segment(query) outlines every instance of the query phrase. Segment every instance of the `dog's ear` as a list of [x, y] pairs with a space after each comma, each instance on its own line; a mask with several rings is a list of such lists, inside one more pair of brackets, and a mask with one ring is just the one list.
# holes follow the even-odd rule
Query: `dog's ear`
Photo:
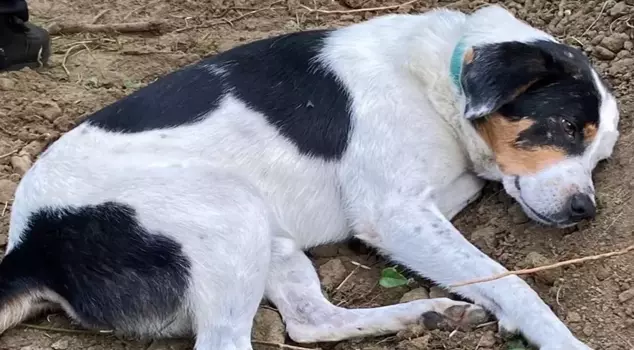
[[466, 98], [466, 106], [464, 114], [467, 119], [476, 119], [493, 113], [523, 92], [536, 82], [548, 76], [563, 71], [562, 62], [558, 62], [545, 50], [539, 46], [520, 42], [506, 42], [477, 46], [468, 49], [464, 55], [461, 79], [462, 88]]

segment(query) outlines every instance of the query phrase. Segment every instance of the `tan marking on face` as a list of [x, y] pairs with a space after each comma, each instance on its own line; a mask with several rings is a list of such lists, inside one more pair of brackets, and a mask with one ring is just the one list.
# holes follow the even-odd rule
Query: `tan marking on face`
[[565, 152], [558, 148], [551, 146], [545, 146], [529, 148], [522, 148], [515, 142], [521, 132], [531, 127], [535, 123], [529, 119], [522, 119], [518, 121], [511, 121], [500, 115], [492, 115], [477, 125], [478, 132], [493, 151], [495, 156], [495, 159], [502, 172], [507, 175], [527, 175], [536, 173], [551, 165], [563, 160], [566, 156]]
[[597, 127], [595, 124], [586, 124], [583, 129], [584, 141], [585, 144], [590, 144], [595, 138], [598, 132]]
[[474, 50], [473, 48], [469, 48], [465, 53], [463, 62], [466, 64], [470, 64], [473, 62], [474, 58]]

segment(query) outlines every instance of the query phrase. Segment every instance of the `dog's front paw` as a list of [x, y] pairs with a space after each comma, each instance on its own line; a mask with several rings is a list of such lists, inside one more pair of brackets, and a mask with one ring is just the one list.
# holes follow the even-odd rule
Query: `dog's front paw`
[[490, 319], [490, 315], [481, 307], [476, 305], [444, 298], [433, 299], [437, 304], [434, 311], [427, 312], [423, 314], [420, 321], [428, 329], [438, 329], [450, 331], [458, 329], [467, 330], [485, 323]]

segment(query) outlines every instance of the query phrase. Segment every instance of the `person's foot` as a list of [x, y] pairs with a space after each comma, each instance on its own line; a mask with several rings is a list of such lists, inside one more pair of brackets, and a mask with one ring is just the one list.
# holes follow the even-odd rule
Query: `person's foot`
[[0, 15], [0, 71], [17, 70], [25, 67], [36, 68], [47, 64], [50, 54], [50, 34], [44, 29], [28, 22], [24, 22], [20, 19], [14, 16]]

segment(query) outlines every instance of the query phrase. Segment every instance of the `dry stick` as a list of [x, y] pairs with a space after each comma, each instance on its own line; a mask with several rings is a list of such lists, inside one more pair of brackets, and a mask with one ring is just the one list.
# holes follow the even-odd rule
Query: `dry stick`
[[596, 18], [590, 25], [581, 35], [581, 37], [585, 36], [598, 21], [599, 21], [603, 14], [607, 6], [607, 4], [612, 0], [608, 0], [604, 2], [599, 14], [598, 15]]
[[233, 27], [233, 22], [237, 21], [254, 14], [264, 11], [274, 9], [271, 7], [284, 1], [277, 1], [272, 3], [266, 7], [258, 9], [252, 11], [236, 17], [231, 19], [224, 18], [219, 21], [215, 22], [198, 25], [192, 26], [188, 26], [175, 30], [174, 33], [178, 33], [183, 32], [189, 30], [207, 28], [223, 24], [228, 24]]
[[14, 154], [18, 152], [18, 150], [14, 150], [10, 152], [2, 155], [0, 155], [0, 159], [3, 159], [13, 155]]
[[131, 16], [141, 10], [150, 6], [152, 6], [162, 1], [163, 0], [159, 0], [148, 3], [147, 3], [133, 10], [125, 16], [124, 16], [123, 20], [125, 21], [126, 20]]
[[43, 326], [25, 323], [21, 323], [20, 326], [27, 328], [39, 330], [44, 331], [61, 333], [78, 334], [109, 334], [114, 332], [111, 330], [105, 330], [97, 331], [85, 330], [73, 329], [59, 328]]
[[564, 261], [549, 265], [528, 269], [509, 271], [501, 274], [486, 278], [478, 279], [456, 284], [450, 286], [450, 288], [454, 288], [497, 280], [512, 275], [522, 275], [531, 274], [542, 271], [549, 270], [565, 266], [576, 264], [607, 258], [624, 255], [630, 252], [634, 251], [634, 244], [624, 249], [617, 251], [596, 255]]
[[92, 19], [91, 24], [95, 24], [100, 18], [108, 12], [111, 10], [109, 9], [105, 9], [100, 12]]
[[299, 350], [321, 350], [321, 348], [308, 348], [295, 346], [284, 344], [271, 342], [263, 341], [257, 341], [253, 340], [252, 343], [254, 344], [272, 346], [276, 347], [280, 349]]
[[127, 33], [152, 32], [160, 30], [164, 22], [158, 21], [152, 22], [138, 22], [124, 23], [102, 24], [84, 24], [62, 23], [56, 23], [50, 26], [48, 30], [51, 35], [85, 33]]
[[418, 2], [420, 0], [410, 0], [410, 1], [400, 4], [388, 6], [369, 8], [363, 8], [348, 10], [323, 10], [311, 8], [303, 5], [299, 5], [306, 10], [312, 13], [313, 12], [327, 14], [344, 14], [364, 12], [380, 11], [384, 11], [388, 10], [397, 9], [404, 6]]
[[68, 58], [72, 50], [77, 47], [81, 47], [82, 45], [82, 43], [78, 43], [71, 46], [69, 48], [66, 52], [63, 58], [62, 65], [62, 67], [69, 78], [71, 77], [70, 72], [67, 67], [66, 64]]

